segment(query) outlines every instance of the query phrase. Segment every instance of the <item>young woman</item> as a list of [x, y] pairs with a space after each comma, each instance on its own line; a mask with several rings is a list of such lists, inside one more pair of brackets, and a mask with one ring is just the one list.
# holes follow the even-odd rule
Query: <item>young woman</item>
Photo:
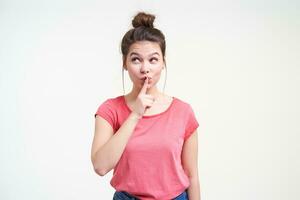
[[123, 56], [123, 71], [127, 71], [133, 84], [132, 89], [130, 93], [106, 99], [98, 108], [95, 114], [95, 133], [92, 145], [91, 158], [95, 172], [101, 176], [114, 169], [110, 183], [116, 190], [112, 200], [132, 199], [151, 200], [168, 200], [172, 199], [181, 200], [200, 200], [200, 187], [198, 175], [198, 150], [197, 129], [199, 125], [190, 104], [178, 98], [166, 94], [158, 89], [156, 85], [160, 78], [162, 70], [166, 70], [165, 53], [165, 38], [162, 32], [153, 26], [155, 15], [139, 12], [132, 21], [133, 28], [128, 31], [122, 39], [121, 48]]

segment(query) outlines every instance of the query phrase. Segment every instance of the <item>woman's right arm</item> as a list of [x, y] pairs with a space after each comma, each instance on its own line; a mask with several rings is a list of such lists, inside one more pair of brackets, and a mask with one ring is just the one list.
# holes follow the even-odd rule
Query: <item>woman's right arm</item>
[[106, 121], [99, 115], [96, 116], [95, 129], [95, 133], [92, 147], [92, 151], [91, 158], [95, 172], [101, 176], [103, 176], [107, 173], [112, 169], [113, 169], [118, 162], [134, 129], [138, 122], [141, 116], [135, 113], [136, 112], [131, 112], [131, 113], [118, 130], [114, 135], [113, 130], [110, 124]]
[[113, 134], [113, 129], [111, 125], [104, 119], [100, 116], [96, 115], [95, 133], [93, 142], [92, 147], [92, 151], [91, 158], [94, 168], [95, 172], [101, 176], [103, 176], [116, 166], [125, 148], [128, 141], [136, 126], [138, 122], [142, 117], [146, 109], [152, 106], [154, 99], [153, 95], [147, 94], [149, 83], [148, 77], [147, 77], [133, 105], [133, 110], [128, 117], [122, 124], [115, 134]]

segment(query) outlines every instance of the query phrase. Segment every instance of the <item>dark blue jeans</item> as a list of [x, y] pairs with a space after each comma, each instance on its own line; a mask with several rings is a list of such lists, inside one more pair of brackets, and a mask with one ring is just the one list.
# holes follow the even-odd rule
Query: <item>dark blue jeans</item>
[[[124, 191], [115, 191], [113, 198], [113, 200], [139, 200], [138, 198]], [[173, 199], [171, 200], [189, 200], [187, 192], [187, 190], [186, 190], [179, 195]]]

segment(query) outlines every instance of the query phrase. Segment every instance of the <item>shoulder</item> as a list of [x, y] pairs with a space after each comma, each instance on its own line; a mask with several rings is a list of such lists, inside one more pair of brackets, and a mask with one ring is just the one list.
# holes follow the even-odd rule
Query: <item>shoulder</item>
[[116, 97], [112, 97], [106, 98], [101, 100], [98, 106], [97, 110], [94, 115], [94, 116], [99, 115], [104, 116], [117, 117], [119, 109], [120, 110], [121, 110], [122, 102], [122, 96], [114, 96]]
[[176, 109], [176, 113], [181, 115], [184, 119], [187, 119], [195, 117], [195, 112], [191, 104], [187, 101], [181, 98], [175, 97], [174, 97], [176, 101], [176, 106], [174, 106]]
[[192, 109], [191, 105], [189, 104], [191, 103], [189, 103], [185, 100], [181, 98], [173, 96], [175, 101], [176, 101], [176, 104], [179, 108], [187, 110], [188, 109]]
[[101, 112], [107, 112], [112, 114], [113, 113], [117, 113], [117, 112], [120, 108], [121, 105], [122, 107], [122, 96], [114, 96], [116, 97], [111, 97], [100, 100], [100, 104], [99, 102], [98, 107], [96, 114], [99, 114]]
[[105, 105], [112, 107], [118, 107], [121, 103], [122, 99], [122, 95], [118, 95], [120, 96], [109, 97], [101, 101], [103, 102], [100, 104]]

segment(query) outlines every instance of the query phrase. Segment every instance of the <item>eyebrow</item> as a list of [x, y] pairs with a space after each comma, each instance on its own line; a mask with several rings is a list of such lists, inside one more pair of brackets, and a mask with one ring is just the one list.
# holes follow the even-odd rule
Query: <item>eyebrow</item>
[[[132, 54], [131, 52], [129, 56], [135, 55], [139, 55], [140, 56], [138, 53], [134, 52], [132, 52]], [[156, 54], [159, 55], [159, 53], [158, 52], [154, 52], [154, 53], [149, 54], [149, 56]]]

